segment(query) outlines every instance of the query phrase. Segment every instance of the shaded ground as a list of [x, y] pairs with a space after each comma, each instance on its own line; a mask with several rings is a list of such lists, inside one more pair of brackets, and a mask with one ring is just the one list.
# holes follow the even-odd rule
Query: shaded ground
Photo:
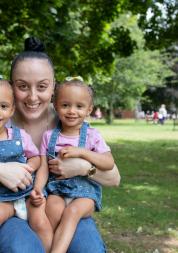
[[[136, 253], [147, 253], [145, 252], [152, 253], [177, 253], [178, 251], [178, 240], [174, 238], [166, 237], [161, 237], [157, 236], [157, 237], [150, 235], [134, 234], [126, 233], [122, 235], [120, 234], [111, 234], [108, 236], [111, 240], [116, 241], [117, 241], [122, 244], [123, 243], [129, 247], [130, 247], [131, 252]], [[119, 249], [114, 251], [110, 249], [108, 249], [108, 253], [127, 253], [127, 251], [120, 251]], [[133, 250], [136, 248], [140, 248], [142, 245], [142, 250], [137, 251]]]
[[108, 249], [108, 253], [178, 253], [178, 172], [178, 131], [172, 131], [172, 125], [158, 126], [150, 125], [146, 125], [142, 122], [135, 123], [127, 121], [120, 121], [111, 126], [99, 126], [100, 130], [110, 145], [121, 175], [121, 183], [119, 187], [103, 188], [103, 210], [95, 215], [100, 230]]

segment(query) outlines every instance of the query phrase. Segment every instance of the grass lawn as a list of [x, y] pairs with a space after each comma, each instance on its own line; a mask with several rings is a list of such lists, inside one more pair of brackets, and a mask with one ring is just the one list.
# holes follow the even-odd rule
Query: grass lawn
[[108, 253], [174, 253], [178, 252], [178, 128], [173, 132], [172, 122], [166, 122], [165, 126], [148, 124], [144, 121], [124, 120], [116, 120], [112, 126], [108, 126], [102, 121], [91, 122], [91, 125], [99, 129], [102, 134], [111, 147], [117, 165], [118, 165], [122, 179], [119, 187], [107, 188], [103, 188], [103, 208], [101, 212], [94, 215], [108, 249]]

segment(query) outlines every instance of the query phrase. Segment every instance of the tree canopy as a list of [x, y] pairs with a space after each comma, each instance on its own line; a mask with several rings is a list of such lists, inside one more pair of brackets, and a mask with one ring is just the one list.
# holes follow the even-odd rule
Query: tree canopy
[[[37, 36], [45, 42], [47, 51], [52, 58], [56, 67], [57, 78], [62, 78], [67, 75], [83, 74], [84, 77], [90, 74], [96, 73], [97, 68], [102, 68], [109, 70], [111, 65], [114, 60], [116, 55], [121, 56], [127, 56], [131, 54], [137, 46], [136, 42], [131, 38], [129, 30], [123, 26], [110, 28], [110, 24], [123, 13], [130, 11], [137, 15], [140, 25], [144, 30], [147, 41], [147, 45], [151, 47], [154, 45], [158, 47], [163, 44], [159, 41], [167, 41], [168, 33], [172, 35], [169, 38], [169, 42], [178, 39], [174, 36], [177, 27], [176, 2], [172, 1], [156, 1], [146, 0], [142, 1], [116, 0], [55, 0], [46, 1], [36, 0], [25, 1], [19, 0], [8, 0], [10, 1], [0, 0], [0, 72], [7, 74], [9, 63], [17, 52], [22, 51], [24, 39], [29, 36]], [[164, 25], [161, 23], [163, 19], [161, 19], [162, 12], [159, 8], [159, 3], [166, 8], [168, 14], [164, 17]], [[148, 21], [148, 9], [153, 14]]]
[[[55, 67], [56, 79], [61, 80], [68, 76], [82, 75], [85, 80], [94, 80], [98, 91], [98, 98], [106, 107], [112, 108], [114, 104], [118, 106], [118, 102], [127, 104], [129, 97], [135, 99], [141, 95], [149, 85], [158, 85], [167, 72], [158, 51], [151, 52], [148, 50], [162, 49], [173, 43], [177, 43], [178, 13], [177, 0], [137, 0], [135, 1], [127, 0], [47, 0], [47, 1], [35, 0], [24, 1], [20, 0], [8, 0], [10, 1], [0, 0], [0, 74], [7, 78], [9, 77], [9, 69], [11, 60], [14, 58], [15, 54], [23, 50], [24, 39], [30, 36], [35, 36], [45, 42], [47, 52], [54, 62]], [[112, 104], [109, 105], [112, 96]]]

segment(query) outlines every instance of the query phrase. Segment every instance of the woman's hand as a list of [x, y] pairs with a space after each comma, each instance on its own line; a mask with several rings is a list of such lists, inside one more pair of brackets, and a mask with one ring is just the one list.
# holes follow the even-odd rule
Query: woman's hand
[[[79, 158], [68, 158], [61, 160], [60, 158], [56, 158], [48, 161], [49, 169], [50, 171], [58, 176], [57, 179], [63, 179], [70, 178], [76, 176], [84, 176], [88, 175], [88, 173], [91, 167], [91, 164], [87, 161], [83, 159]], [[115, 164], [112, 170], [104, 171], [102, 171], [98, 169], [96, 169], [96, 173], [92, 176], [92, 180], [93, 180], [99, 183], [104, 186], [118, 186], [120, 183], [121, 178], [120, 175], [119, 171], [116, 165]]]
[[56, 158], [48, 161], [49, 171], [55, 174], [56, 174], [58, 179], [63, 179], [70, 178], [76, 176], [85, 176], [87, 175], [90, 168], [91, 168], [91, 164], [87, 161], [83, 159], [79, 158], [68, 158], [61, 160], [60, 158]]
[[32, 178], [31, 174], [33, 170], [32, 169], [29, 165], [21, 163], [15, 162], [10, 162], [6, 163], [0, 163], [0, 182], [6, 187], [15, 192], [18, 192], [18, 189], [24, 189], [32, 183]]

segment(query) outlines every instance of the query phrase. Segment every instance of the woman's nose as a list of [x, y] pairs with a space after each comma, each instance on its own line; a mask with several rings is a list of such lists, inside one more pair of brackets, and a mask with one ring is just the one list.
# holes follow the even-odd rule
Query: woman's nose
[[28, 96], [30, 100], [34, 100], [38, 97], [38, 93], [37, 93], [36, 89], [31, 89]]

